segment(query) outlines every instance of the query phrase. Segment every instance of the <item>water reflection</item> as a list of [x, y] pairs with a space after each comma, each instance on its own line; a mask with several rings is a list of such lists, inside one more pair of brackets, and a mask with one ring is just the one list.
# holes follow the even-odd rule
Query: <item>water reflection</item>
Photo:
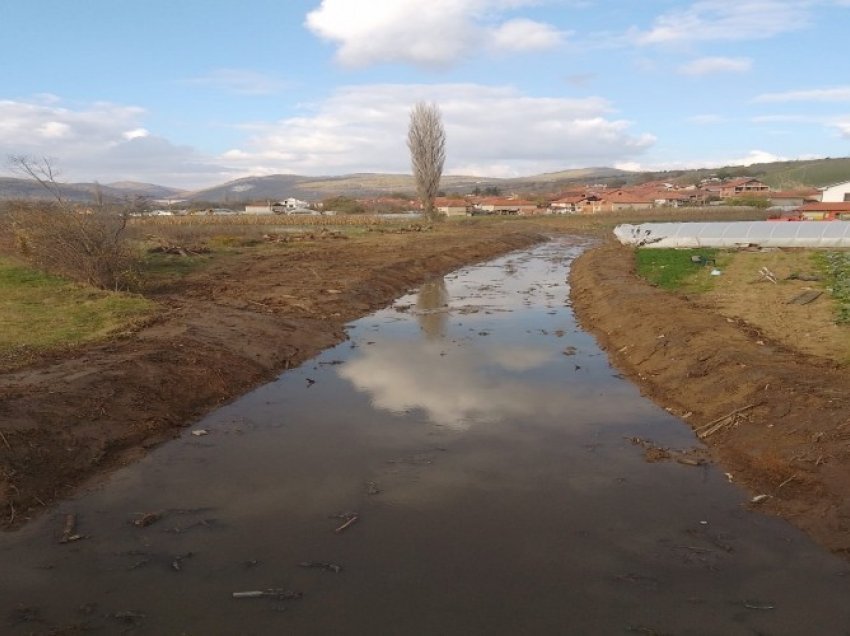
[[[625, 438], [639, 437], [678, 449], [698, 443], [689, 430], [616, 375], [589, 336], [577, 329], [566, 303], [568, 260], [579, 248], [568, 243], [554, 243], [450, 275], [427, 290], [352, 325], [351, 339], [212, 414], [197, 424], [211, 433], [200, 440], [189, 433], [114, 475], [103, 488], [63, 503], [19, 532], [0, 534], [0, 631], [4, 634], [58, 633], [209, 634], [386, 634], [459, 634], [845, 634], [850, 621], [846, 564], [812, 545], [783, 522], [746, 509], [748, 497], [715, 468], [645, 462], [642, 450]], [[302, 601], [233, 601], [232, 592], [270, 588], [304, 592]], [[65, 546], [56, 542], [66, 513], [74, 513], [87, 540]], [[127, 522], [145, 511], [163, 511], [163, 520], [142, 529]], [[334, 532], [346, 511], [358, 511], [361, 521], [340, 535]], [[336, 575], [299, 563], [340, 563], [345, 573]]]
[[421, 329], [428, 339], [437, 340], [445, 337], [448, 314], [448, 306], [449, 296], [444, 277], [440, 277], [431, 280], [422, 285], [417, 295], [416, 314]]
[[359, 356], [338, 369], [338, 373], [358, 390], [370, 394], [374, 407], [398, 413], [417, 408], [423, 410], [433, 423], [460, 429], [467, 428], [470, 424], [492, 422], [511, 417], [558, 413], [566, 408], [569, 398], [560, 386], [525, 377], [522, 373], [542, 367], [555, 359], [555, 355], [551, 349], [496, 345], [485, 348], [470, 345], [460, 348], [433, 341], [417, 342], [384, 340], [364, 349]]

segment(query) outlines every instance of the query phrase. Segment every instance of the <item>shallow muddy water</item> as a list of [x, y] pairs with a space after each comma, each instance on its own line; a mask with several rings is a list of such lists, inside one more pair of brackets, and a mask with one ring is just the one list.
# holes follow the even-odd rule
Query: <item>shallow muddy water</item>
[[[77, 626], [81, 633], [192, 634], [846, 634], [850, 628], [850, 568], [784, 522], [749, 510], [748, 497], [716, 467], [646, 462], [634, 436], [680, 450], [700, 446], [686, 425], [645, 399], [613, 370], [591, 337], [576, 326], [569, 304], [568, 269], [582, 245], [560, 241], [458, 271], [349, 326], [349, 340], [216, 412], [136, 464], [114, 474], [104, 485], [64, 503], [18, 532], [0, 535], [0, 633], [30, 634]], [[266, 590], [301, 592], [302, 598], [233, 598], [233, 593]], [[65, 514], [76, 513], [78, 541], [60, 544]], [[148, 512], [161, 517], [143, 528], [132, 524]]]

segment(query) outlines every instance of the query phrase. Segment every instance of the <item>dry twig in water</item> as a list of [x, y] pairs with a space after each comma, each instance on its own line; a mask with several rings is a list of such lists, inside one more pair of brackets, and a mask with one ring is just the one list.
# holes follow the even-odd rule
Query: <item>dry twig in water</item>
[[62, 537], [60, 539], [59, 543], [63, 544], [77, 541], [83, 539], [85, 536], [76, 533], [76, 525], [77, 521], [76, 514], [72, 513], [65, 514], [65, 519]]
[[359, 520], [359, 515], [355, 513], [350, 513], [352, 514], [342, 517], [346, 519], [345, 522], [334, 530], [335, 534], [340, 534], [351, 526]]

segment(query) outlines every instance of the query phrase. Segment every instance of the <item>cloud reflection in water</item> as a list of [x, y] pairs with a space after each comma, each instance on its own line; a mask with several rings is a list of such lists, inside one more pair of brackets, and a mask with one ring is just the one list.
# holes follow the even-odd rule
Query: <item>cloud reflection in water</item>
[[471, 424], [494, 422], [509, 418], [534, 415], [538, 413], [553, 414], [562, 412], [571, 399], [560, 386], [522, 377], [524, 373], [541, 367], [555, 359], [555, 352], [540, 348], [492, 345], [484, 349], [469, 344], [457, 349], [448, 343], [438, 341], [414, 342], [383, 340], [361, 350], [361, 354], [338, 369], [339, 376], [351, 382], [358, 391], [370, 393], [374, 407], [397, 413], [417, 408], [424, 411], [433, 423], [460, 429], [468, 428]]

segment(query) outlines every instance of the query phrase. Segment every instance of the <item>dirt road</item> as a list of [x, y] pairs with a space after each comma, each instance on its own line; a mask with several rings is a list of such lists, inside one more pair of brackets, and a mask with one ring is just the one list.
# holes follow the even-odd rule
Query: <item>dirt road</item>
[[686, 420], [696, 430], [702, 433], [714, 456], [729, 473], [728, 477], [750, 488], [764, 511], [784, 516], [832, 550], [850, 555], [850, 410], [850, 378], [845, 370], [830, 360], [802, 353], [771, 339], [748, 324], [728, 318], [690, 300], [656, 289], [635, 276], [631, 249], [607, 243], [580, 256], [572, 271], [573, 298], [582, 325], [596, 335], [614, 363], [639, 384], [645, 394]]

